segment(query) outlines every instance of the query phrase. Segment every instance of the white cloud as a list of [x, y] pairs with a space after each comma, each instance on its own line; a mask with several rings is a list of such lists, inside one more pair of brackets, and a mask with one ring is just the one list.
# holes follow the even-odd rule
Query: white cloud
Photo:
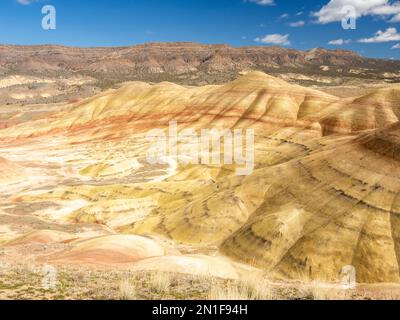
[[303, 15], [303, 11], [299, 11], [301, 12], [298, 12], [294, 15], [297, 16]]
[[290, 45], [289, 36], [289, 34], [284, 35], [278, 34], [271, 34], [263, 37], [254, 39], [254, 41], [266, 44], [285, 45]]
[[287, 13], [282, 14], [279, 18], [280, 19], [284, 19], [289, 18], [289, 14]]
[[390, 49], [400, 49], [400, 43], [395, 45]]
[[274, 0], [246, 0], [246, 2], [249, 2], [264, 6], [268, 6], [276, 4], [274, 2]]
[[400, 1], [380, 0], [330, 0], [326, 5], [322, 7], [320, 11], [313, 13], [313, 16], [317, 18], [317, 22], [321, 24], [325, 24], [342, 20], [345, 15], [342, 11], [344, 7], [349, 5], [355, 8], [357, 17], [368, 16], [368, 15], [373, 16], [386, 17], [390, 18], [389, 22], [396, 22], [400, 21]]
[[305, 25], [305, 22], [303, 21], [296, 21], [298, 22], [293, 22], [289, 23], [289, 26], [294, 27], [301, 27]]
[[396, 28], [389, 28], [384, 31], [380, 30], [376, 32], [374, 36], [370, 38], [364, 38], [359, 40], [358, 42], [365, 43], [378, 43], [396, 41], [400, 41], [400, 34], [398, 33]]
[[327, 43], [330, 45], [342, 45], [351, 43], [351, 40], [349, 39], [346, 40], [342, 39], [335, 39], [337, 40], [332, 40]]

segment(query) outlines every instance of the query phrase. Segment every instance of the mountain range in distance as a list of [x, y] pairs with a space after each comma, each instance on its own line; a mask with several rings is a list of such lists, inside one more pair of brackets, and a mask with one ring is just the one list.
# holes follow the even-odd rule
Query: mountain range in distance
[[392, 83], [400, 83], [400, 61], [394, 60], [366, 58], [354, 52], [345, 50], [330, 50], [319, 48], [303, 51], [279, 47], [258, 46], [237, 48], [226, 45], [213, 45], [184, 42], [175, 43], [150, 43], [127, 47], [105, 47], [89, 48], [48, 45], [24, 46], [0, 45], [0, 76], [21, 75], [55, 77], [70, 77], [76, 75], [91, 76], [101, 83], [102, 88], [124, 81], [135, 80], [152, 82], [169, 81], [187, 85], [218, 84], [233, 80], [242, 72], [252, 70], [262, 71], [283, 78], [287, 81], [307, 85], [323, 86], [344, 85], [360, 81]]

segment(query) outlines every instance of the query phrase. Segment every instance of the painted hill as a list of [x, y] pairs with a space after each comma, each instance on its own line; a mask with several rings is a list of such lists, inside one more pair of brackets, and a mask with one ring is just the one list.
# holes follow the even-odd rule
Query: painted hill
[[[140, 236], [156, 235], [186, 246], [214, 246], [231, 259], [256, 265], [281, 278], [337, 281], [342, 267], [349, 265], [356, 267], [359, 282], [399, 282], [399, 208], [398, 195], [400, 186], [398, 101], [400, 97], [398, 88], [381, 89], [362, 97], [343, 99], [309, 88], [291, 84], [260, 72], [251, 72], [227, 84], [213, 86], [187, 87], [165, 82], [153, 85], [133, 81], [118, 90], [110, 90], [87, 100], [66, 106], [67, 110], [51, 116], [0, 130], [0, 144], [5, 155], [12, 155], [40, 177], [20, 186], [5, 202], [15, 204], [14, 213], [20, 208], [33, 208], [31, 214], [69, 224], [89, 224], [104, 225], [118, 233]], [[162, 165], [151, 165], [145, 161], [149, 144], [144, 137], [151, 128], [167, 129], [170, 120], [178, 121], [180, 130], [186, 128], [255, 129], [255, 168], [250, 176], [236, 176], [234, 164], [206, 165], [183, 164], [171, 159]], [[87, 254], [93, 261], [105, 250], [106, 262], [111, 263], [113, 258], [134, 262], [138, 257], [162, 256], [158, 246], [144, 240], [150, 249], [136, 253], [137, 240], [125, 242], [125, 237], [104, 238], [75, 243], [71, 251], [59, 253], [62, 261], [82, 261]], [[47, 210], [40, 207], [48, 203], [56, 207]], [[165, 259], [156, 258], [157, 264]]]
[[23, 181], [27, 178], [26, 174], [21, 166], [17, 165], [6, 159], [0, 157], [0, 185], [3, 185], [17, 183]]

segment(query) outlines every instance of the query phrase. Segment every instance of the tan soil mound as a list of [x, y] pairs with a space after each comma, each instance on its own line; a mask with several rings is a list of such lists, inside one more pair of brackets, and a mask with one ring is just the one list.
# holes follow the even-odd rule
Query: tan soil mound
[[0, 158], [0, 185], [5, 184], [11, 184], [20, 182], [26, 179], [26, 176], [23, 168], [13, 163], [8, 160], [1, 157]]
[[199, 276], [208, 276], [231, 279], [237, 279], [239, 275], [232, 263], [227, 259], [219, 257], [213, 257], [202, 255], [192, 255], [188, 256], [168, 256], [146, 259], [139, 262], [134, 266], [133, 270], [144, 271], [157, 271], [166, 272], [187, 274]]
[[147, 258], [165, 255], [165, 248], [155, 241], [144, 237], [132, 235], [113, 235], [111, 236], [103, 236], [81, 241], [75, 242], [73, 248], [69, 250], [52, 256], [50, 259], [57, 262], [72, 263], [109, 264], [115, 264], [130, 263]]
[[41, 230], [39, 231], [34, 231], [27, 234], [19, 237], [7, 243], [8, 246], [24, 245], [35, 244], [46, 244], [62, 242], [71, 239], [75, 237], [70, 234], [58, 231], [46, 230]]

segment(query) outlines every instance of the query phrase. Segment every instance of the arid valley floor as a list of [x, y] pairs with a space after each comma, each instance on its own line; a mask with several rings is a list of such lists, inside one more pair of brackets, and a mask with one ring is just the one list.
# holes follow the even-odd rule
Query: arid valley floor
[[[236, 75], [235, 80], [217, 84], [196, 85], [131, 81], [105, 88], [94, 85], [92, 78], [82, 76], [37, 87], [24, 103], [9, 99], [13, 86], [35, 83], [33, 76], [10, 77], [2, 88], [9, 88], [0, 108], [0, 298], [5, 299], [400, 299], [400, 85], [389, 82], [372, 83], [368, 86], [354, 83], [328, 89], [297, 84], [291, 79], [249, 70]], [[146, 135], [151, 129], [167, 130], [171, 121], [177, 121], [180, 131], [187, 129], [254, 129], [255, 166], [251, 175], [236, 176], [237, 164], [183, 164], [170, 157], [163, 164], [151, 165], [145, 158], [150, 145]], [[341, 269], [352, 265], [356, 271], [357, 287], [343, 289]], [[62, 97], [52, 102], [47, 100], [52, 94]], [[41, 87], [54, 93], [37, 92]], [[24, 98], [30, 89], [24, 88]]]

